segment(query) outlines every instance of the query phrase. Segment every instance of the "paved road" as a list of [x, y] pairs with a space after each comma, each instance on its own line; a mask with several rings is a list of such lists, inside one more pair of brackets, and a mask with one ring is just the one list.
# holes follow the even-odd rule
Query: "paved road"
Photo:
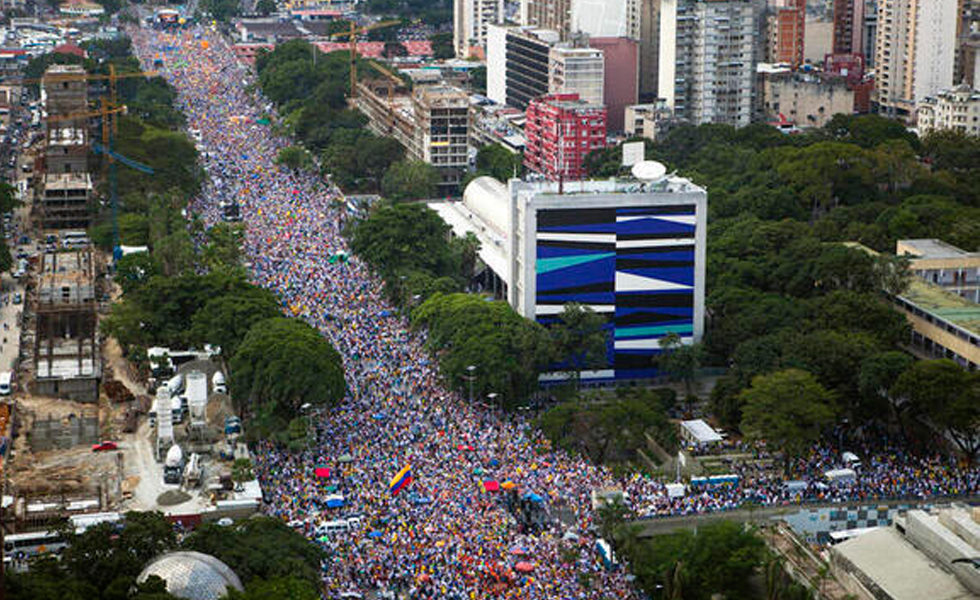
[[959, 496], [945, 498], [937, 497], [924, 500], [916, 499], [875, 500], [844, 502], [832, 502], [797, 504], [721, 511], [692, 515], [675, 516], [636, 520], [633, 524], [641, 528], [639, 537], [650, 537], [684, 529], [689, 529], [722, 520], [730, 520], [742, 522], [765, 522], [777, 517], [805, 510], [824, 508], [835, 508], [840, 509], [857, 506], [889, 506], [919, 504], [927, 504], [932, 505], [959, 502], [972, 505], [980, 504], [980, 496]]

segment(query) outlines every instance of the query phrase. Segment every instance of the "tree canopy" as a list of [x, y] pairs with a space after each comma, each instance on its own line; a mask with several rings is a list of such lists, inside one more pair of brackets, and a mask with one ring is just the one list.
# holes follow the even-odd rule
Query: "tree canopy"
[[820, 437], [822, 430], [833, 422], [835, 411], [833, 395], [827, 390], [809, 373], [795, 368], [755, 377], [750, 387], [741, 392], [740, 397], [743, 404], [742, 430], [750, 438], [764, 440], [783, 453], [788, 458], [799, 457]]
[[[552, 361], [555, 355], [550, 337], [541, 325], [521, 317], [506, 303], [487, 299], [473, 294], [448, 294], [436, 293], [412, 312], [412, 327], [427, 327], [429, 347], [439, 359], [441, 370], [452, 386], [467, 395], [471, 381], [475, 399], [485, 399], [489, 393], [498, 393], [501, 405], [512, 408], [519, 405], [537, 386], [538, 373]], [[472, 376], [466, 368], [470, 366], [475, 366]]]
[[632, 390], [616, 395], [598, 393], [584, 394], [578, 399], [558, 404], [540, 415], [537, 424], [541, 430], [556, 446], [585, 456], [591, 461], [598, 464], [614, 464], [637, 460], [637, 451], [647, 447], [645, 435], [649, 435], [667, 448], [676, 447], [676, 430], [667, 418], [657, 397], [659, 392], [648, 390]]
[[304, 403], [322, 406], [331, 406], [340, 402], [347, 390], [340, 355], [320, 333], [301, 320], [282, 317], [274, 317], [257, 322], [251, 327], [238, 347], [230, 363], [230, 389], [234, 400], [240, 407], [256, 411], [264, 408], [289, 416], [296, 414]]

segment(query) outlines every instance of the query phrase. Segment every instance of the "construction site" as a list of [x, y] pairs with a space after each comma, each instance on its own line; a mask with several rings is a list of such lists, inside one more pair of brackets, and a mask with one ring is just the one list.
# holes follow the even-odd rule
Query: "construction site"
[[23, 259], [23, 278], [3, 274], [3, 292], [16, 299], [0, 312], [4, 335], [0, 351], [0, 382], [10, 381], [7, 389], [0, 383], [0, 450], [3, 492], [2, 528], [4, 535], [42, 533], [65, 521], [139, 510], [160, 510], [175, 520], [189, 521], [245, 516], [258, 510], [262, 494], [248, 469], [233, 481], [233, 461], [249, 458], [240, 422], [233, 412], [218, 351], [153, 349], [164, 369], [135, 369], [125, 358], [116, 340], [101, 337], [98, 323], [121, 293], [111, 278], [112, 255], [93, 246], [86, 233], [94, 213], [95, 195], [105, 180], [88, 170], [91, 147], [88, 129], [91, 119], [100, 115], [106, 132], [106, 116], [119, 108], [90, 111], [90, 77], [80, 67], [56, 65], [49, 68], [40, 82], [43, 132], [19, 154], [24, 204], [9, 217], [19, 236], [15, 250]]

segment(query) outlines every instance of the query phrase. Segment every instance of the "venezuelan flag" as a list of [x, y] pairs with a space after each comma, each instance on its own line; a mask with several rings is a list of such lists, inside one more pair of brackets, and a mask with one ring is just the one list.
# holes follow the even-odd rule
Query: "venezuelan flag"
[[392, 479], [389, 485], [389, 491], [393, 497], [395, 496], [412, 482], [411, 465], [407, 465], [396, 474]]

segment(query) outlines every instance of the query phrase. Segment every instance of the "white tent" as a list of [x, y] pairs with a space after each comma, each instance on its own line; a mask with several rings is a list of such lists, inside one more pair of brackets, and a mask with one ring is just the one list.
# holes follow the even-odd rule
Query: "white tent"
[[715, 443], [720, 441], [724, 438], [702, 419], [681, 421], [681, 437], [686, 441], [693, 444], [704, 444]]

